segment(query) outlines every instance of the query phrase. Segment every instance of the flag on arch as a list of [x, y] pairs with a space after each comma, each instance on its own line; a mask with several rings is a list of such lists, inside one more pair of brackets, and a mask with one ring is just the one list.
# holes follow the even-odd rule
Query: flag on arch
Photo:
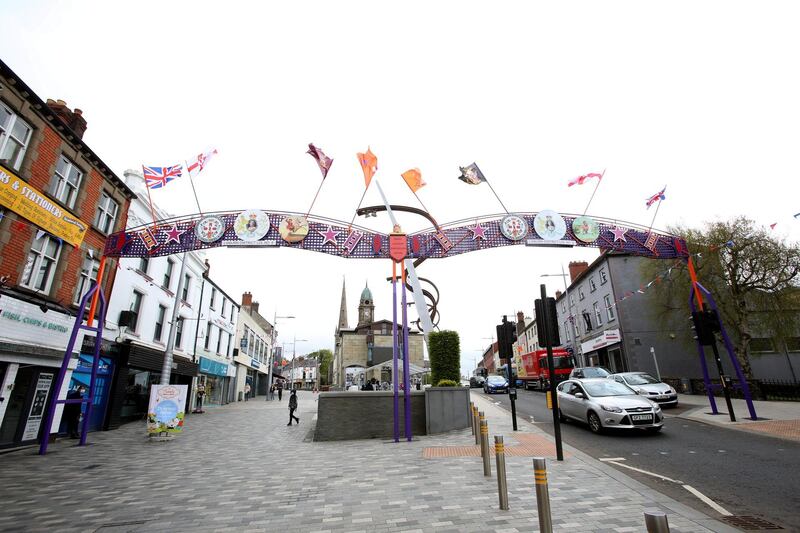
[[770, 224], [770, 227], [773, 231], [777, 225], [777, 222], [775, 223]]
[[157, 166], [143, 166], [143, 174], [147, 189], [154, 189], [161, 188], [174, 179], [182, 175], [182, 165], [174, 165], [172, 166], [163, 167]]
[[418, 168], [414, 168], [407, 171], [401, 174], [401, 175], [413, 193], [415, 193], [421, 188], [426, 185], [421, 176], [421, 172]]
[[581, 185], [585, 183], [588, 179], [597, 177], [600, 181], [604, 175], [601, 173], [587, 173], [589, 174], [579, 176], [573, 179], [568, 182], [568, 187], [576, 185]]
[[648, 209], [653, 204], [660, 201], [665, 200], [665, 193], [666, 185], [663, 189], [654, 195], [647, 199], [646, 204]]
[[371, 182], [371, 180], [378, 168], [378, 161], [376, 156], [371, 151], [369, 147], [365, 153], [356, 153], [364, 174], [365, 186], [367, 189]]
[[192, 175], [199, 174], [205, 167], [207, 163], [210, 158], [219, 153], [215, 148], [211, 148], [199, 154], [192, 159], [187, 163], [187, 170], [191, 176]]
[[333, 160], [329, 157], [320, 149], [314, 146], [313, 143], [310, 143], [307, 153], [311, 155], [316, 161], [319, 167], [323, 177], [323, 181], [327, 176], [327, 174], [332, 164]]
[[461, 174], [459, 177], [460, 180], [468, 184], [477, 185], [484, 182], [487, 182], [487, 180], [475, 162], [465, 167], [459, 167]]

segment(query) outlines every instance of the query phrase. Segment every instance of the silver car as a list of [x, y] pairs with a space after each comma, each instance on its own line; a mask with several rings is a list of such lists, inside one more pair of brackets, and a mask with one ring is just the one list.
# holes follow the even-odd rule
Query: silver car
[[645, 372], [627, 372], [609, 375], [607, 379], [613, 379], [618, 382], [626, 385], [633, 389], [636, 393], [660, 404], [663, 406], [674, 407], [678, 405], [678, 398], [676, 390], [668, 384], [662, 382]]
[[561, 383], [557, 388], [559, 414], [562, 420], [571, 419], [587, 423], [592, 432], [600, 433], [607, 428], [644, 429], [650, 432], [657, 432], [662, 429], [664, 417], [659, 405], [637, 394], [628, 386], [606, 378], [582, 379], [572, 379]]

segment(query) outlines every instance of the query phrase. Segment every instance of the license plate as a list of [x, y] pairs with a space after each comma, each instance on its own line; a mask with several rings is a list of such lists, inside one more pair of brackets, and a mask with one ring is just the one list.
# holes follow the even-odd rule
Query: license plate
[[633, 414], [635, 415], [631, 415], [631, 420], [634, 421], [652, 421], [652, 415], [648, 414], [638, 414], [640, 415]]

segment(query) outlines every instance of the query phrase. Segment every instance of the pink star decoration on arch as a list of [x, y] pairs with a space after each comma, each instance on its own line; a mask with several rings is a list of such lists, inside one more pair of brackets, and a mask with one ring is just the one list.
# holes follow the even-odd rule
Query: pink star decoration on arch
[[162, 234], [163, 233], [167, 235], [167, 239], [165, 243], [166, 244], [173, 242], [180, 244], [180, 239], [182, 234], [186, 232], [184, 229], [184, 231], [178, 230], [177, 223], [173, 223], [172, 227], [166, 231], [162, 230]]
[[326, 231], [316, 230], [320, 235], [324, 237], [323, 246], [327, 243], [330, 242], [336, 246], [336, 238], [340, 232], [338, 231], [334, 231], [329, 224]]
[[480, 223], [476, 223], [476, 225], [470, 229], [473, 233], [472, 240], [481, 239], [485, 240], [486, 238], [485, 233], [487, 228], [482, 227]]
[[623, 228], [616, 227], [610, 230], [613, 233], [614, 237], [614, 242], [620, 241], [627, 242], [625, 235], [626, 234], [628, 230]]

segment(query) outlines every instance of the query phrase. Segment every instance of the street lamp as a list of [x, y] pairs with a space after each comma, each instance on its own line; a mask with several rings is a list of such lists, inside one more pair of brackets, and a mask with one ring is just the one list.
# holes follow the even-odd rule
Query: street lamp
[[294, 389], [294, 367], [296, 352], [296, 346], [297, 342], [309, 342], [305, 339], [296, 339], [295, 335], [293, 343], [293, 352], [291, 372], [290, 374], [291, 378], [291, 388]]
[[559, 274], [541, 274], [540, 277], [561, 277], [564, 283], [565, 293], [565, 298], [567, 302], [568, 315], [567, 319], [573, 328], [574, 343], [576, 348], [576, 353], [580, 365], [585, 365], [582, 355], [580, 343], [577, 334], [577, 321], [576, 323], [577, 307], [575, 315], [573, 315], [572, 308], [572, 302], [569, 295], [567, 280], [568, 274], [564, 273], [563, 265], [561, 265], [562, 272]]
[[294, 319], [295, 317], [291, 315], [283, 316], [278, 316], [276, 310], [273, 317], [271, 341], [271, 352], [269, 360], [268, 379], [268, 387], [266, 397], [267, 401], [271, 400], [270, 391], [272, 386], [273, 376], [274, 357], [276, 345], [277, 333], [276, 331], [278, 319]]

